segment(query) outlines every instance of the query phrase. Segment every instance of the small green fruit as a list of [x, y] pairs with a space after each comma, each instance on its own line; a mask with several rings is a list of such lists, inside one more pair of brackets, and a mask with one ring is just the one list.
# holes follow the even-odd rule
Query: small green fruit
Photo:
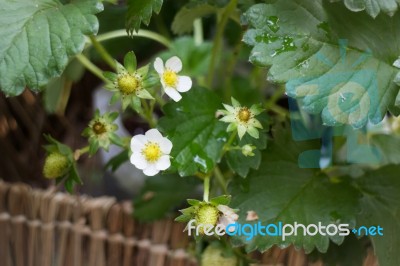
[[202, 255], [202, 257], [201, 266], [233, 266], [237, 265], [237, 258], [234, 256], [228, 257], [224, 257], [222, 253], [222, 249], [209, 245], [205, 250]]
[[43, 169], [43, 174], [46, 178], [51, 179], [57, 178], [65, 174], [68, 170], [69, 165], [69, 161], [67, 157], [57, 152], [53, 152], [46, 157]]

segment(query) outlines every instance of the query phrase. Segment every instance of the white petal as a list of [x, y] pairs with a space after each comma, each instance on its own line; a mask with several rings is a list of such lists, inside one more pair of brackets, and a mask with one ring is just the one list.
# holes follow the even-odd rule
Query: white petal
[[223, 117], [219, 120], [224, 122], [231, 123], [236, 122], [236, 116], [234, 115], [228, 115]]
[[172, 57], [166, 61], [165, 67], [175, 72], [177, 72], [181, 71], [182, 67], [182, 62], [177, 56], [173, 56], [175, 57]]
[[173, 146], [171, 141], [167, 138], [164, 137], [164, 138], [159, 141], [159, 144], [162, 152], [167, 155], [170, 154], [171, 150], [172, 150], [172, 146]]
[[148, 167], [148, 163], [145, 159], [140, 152], [135, 152], [131, 155], [130, 160], [130, 162], [137, 168], [142, 170]]
[[238, 126], [238, 134], [240, 139], [243, 137], [246, 132], [246, 127], [240, 124]]
[[227, 111], [234, 114], [236, 111], [234, 107], [226, 104], [223, 104], [223, 105]]
[[159, 170], [165, 170], [169, 168], [171, 164], [170, 162], [170, 158], [169, 155], [165, 155], [161, 156], [159, 160], [156, 163], [156, 168]]
[[154, 164], [149, 164], [148, 167], [143, 170], [143, 173], [147, 176], [153, 176], [159, 173], [159, 170], [156, 168]]
[[164, 64], [161, 58], [157, 57], [154, 62], [154, 69], [158, 72], [156, 73], [162, 74], [164, 71]]
[[174, 88], [166, 87], [168, 88], [164, 88], [166, 89], [164, 90], [166, 94], [176, 102], [178, 102], [182, 97], [177, 90], [173, 89]]
[[156, 129], [151, 129], [149, 130], [145, 133], [146, 138], [150, 141], [157, 142], [159, 142], [162, 138], [163, 140], [163, 137], [161, 133]]
[[186, 92], [190, 90], [192, 86], [192, 80], [187, 76], [179, 76], [179, 82], [178, 80], [177, 90], [180, 92]]
[[141, 150], [143, 147], [147, 142], [147, 138], [143, 135], [139, 134], [141, 135], [137, 135], [133, 137], [132, 136], [131, 143], [131, 149], [134, 153], [135, 150]]

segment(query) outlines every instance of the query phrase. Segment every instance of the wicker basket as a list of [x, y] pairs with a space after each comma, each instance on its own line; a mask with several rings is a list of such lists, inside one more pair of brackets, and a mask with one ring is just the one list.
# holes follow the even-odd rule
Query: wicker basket
[[[195, 259], [186, 252], [189, 241], [187, 234], [183, 232], [184, 224], [176, 223], [171, 219], [166, 219], [153, 223], [140, 223], [132, 218], [132, 206], [130, 202], [117, 203], [114, 198], [106, 197], [93, 198], [86, 196], [74, 196], [50, 190], [41, 190], [33, 189], [25, 184], [11, 184], [0, 181], [0, 266], [7, 266], [118, 266], [128, 266], [132, 265], [145, 266], [190, 266], [198, 265]], [[310, 263], [302, 251], [297, 251], [293, 248], [283, 249], [274, 248], [263, 254], [256, 253], [250, 254], [264, 265], [281, 265], [298, 266], [309, 265], [322, 266], [322, 262]], [[371, 251], [365, 261], [364, 266], [378, 265]]]

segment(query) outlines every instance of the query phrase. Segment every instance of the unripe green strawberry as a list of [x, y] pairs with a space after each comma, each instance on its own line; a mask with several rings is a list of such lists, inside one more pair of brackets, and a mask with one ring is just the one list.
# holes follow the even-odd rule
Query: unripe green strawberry
[[219, 215], [219, 210], [215, 206], [210, 204], [206, 204], [199, 207], [196, 214], [196, 220], [197, 224], [207, 224], [216, 225]]
[[224, 257], [222, 254], [222, 249], [209, 245], [205, 250], [202, 255], [202, 257], [201, 266], [236, 266], [237, 264], [237, 258], [234, 256], [228, 257]]
[[69, 164], [68, 158], [65, 156], [57, 152], [52, 152], [54, 153], [51, 153], [46, 157], [43, 169], [43, 174], [46, 178], [50, 179], [57, 178], [63, 175], [67, 172]]

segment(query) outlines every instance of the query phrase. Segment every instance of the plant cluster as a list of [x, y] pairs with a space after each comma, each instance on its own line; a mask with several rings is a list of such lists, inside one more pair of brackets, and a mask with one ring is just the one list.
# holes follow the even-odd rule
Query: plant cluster
[[[194, 220], [196, 224], [273, 223], [332, 224], [345, 223], [353, 227], [381, 225], [384, 229], [384, 237], [369, 237], [381, 265], [400, 265], [399, 249], [400, 245], [400, 136], [398, 116], [400, 112], [400, 21], [399, 2], [394, 0], [272, 0], [181, 0], [176, 4], [159, 0], [129, 0], [122, 9], [126, 18], [126, 28], [98, 34], [99, 24], [98, 13], [113, 9], [118, 1], [80, 0], [22, 0], [8, 1], [0, 0], [0, 88], [6, 96], [17, 96], [27, 88], [36, 92], [43, 92], [47, 106], [58, 101], [50, 97], [49, 90], [71, 90], [70, 84], [79, 80], [72, 70], [82, 65], [103, 82], [106, 89], [113, 93], [108, 102], [121, 105], [120, 112], [104, 112], [98, 109], [82, 134], [87, 140], [87, 146], [74, 150], [49, 136], [43, 173], [45, 178], [54, 179], [72, 193], [75, 185], [83, 184], [78, 172], [77, 163], [83, 154], [95, 155], [100, 149], [107, 151], [111, 145], [119, 146], [122, 152], [107, 164], [113, 169], [128, 161], [148, 178], [139, 198], [135, 200], [135, 216], [146, 221], [160, 218], [186, 200], [188, 204], [176, 220], [185, 223]], [[244, 254], [254, 250], [265, 251], [274, 246], [303, 248], [306, 253], [317, 252], [324, 260], [361, 266], [366, 251], [362, 241], [355, 241], [351, 250], [346, 243], [350, 237], [322, 235], [311, 236], [295, 235], [285, 238], [256, 236], [248, 242], [245, 236], [223, 237], [216, 242], [202, 233], [196, 240], [212, 242], [203, 252], [203, 265], [230, 265], [249, 262]], [[150, 59], [138, 61], [140, 50], [114, 55], [107, 51], [104, 42], [122, 37], [147, 38], [165, 47], [154, 52]], [[128, 138], [118, 136], [116, 121], [123, 114], [132, 115], [144, 120], [150, 129]], [[170, 30], [166, 28], [162, 15], [155, 16], [158, 31], [142, 30], [142, 24], [149, 25], [152, 15], [169, 11], [174, 11]], [[103, 71], [89, 59], [93, 49], [111, 71]], [[201, 183], [203, 198], [192, 199]], [[143, 195], [150, 190], [156, 192], [150, 201]], [[334, 258], [337, 245], [344, 256]]]

